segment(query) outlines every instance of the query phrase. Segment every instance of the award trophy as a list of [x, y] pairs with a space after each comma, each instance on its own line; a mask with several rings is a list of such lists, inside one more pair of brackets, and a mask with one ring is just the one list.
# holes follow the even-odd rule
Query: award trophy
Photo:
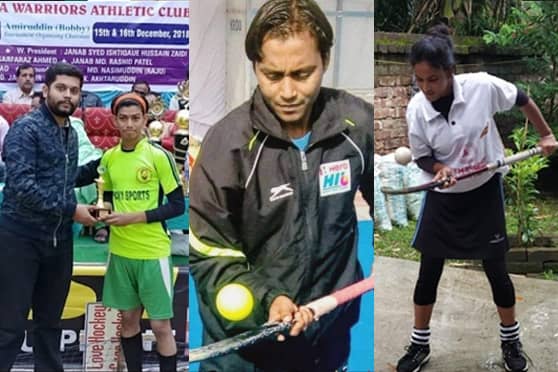
[[[174, 134], [174, 155], [176, 163], [178, 167], [179, 173], [182, 176], [184, 176], [184, 169], [188, 166], [186, 161], [187, 157], [187, 153], [189, 144], [189, 112], [187, 109], [183, 109], [177, 112], [175, 122], [177, 129]], [[187, 192], [188, 188], [186, 184], [187, 180], [185, 178], [183, 181], [184, 187], [184, 191]]]
[[104, 184], [105, 182], [102, 176], [104, 172], [101, 166], [97, 170], [100, 176], [95, 180], [97, 187], [97, 201], [95, 205], [94, 217], [99, 218], [105, 217], [111, 213], [111, 209], [106, 207], [104, 201], [103, 195], [104, 191]]
[[160, 144], [162, 135], [164, 130], [164, 123], [160, 120], [164, 113], [165, 109], [164, 103], [161, 98], [157, 98], [157, 99], [151, 102], [149, 108], [148, 115], [152, 121], [148, 125], [148, 133], [150, 141]]
[[179, 110], [188, 109], [189, 109], [189, 81], [187, 80], [183, 80], [177, 84], [177, 94], [176, 92], [178, 102]]
[[163, 133], [164, 126], [162, 122], [157, 120], [155, 120], [148, 124], [148, 130], [149, 140], [152, 142], [160, 144], [161, 142], [161, 137]]

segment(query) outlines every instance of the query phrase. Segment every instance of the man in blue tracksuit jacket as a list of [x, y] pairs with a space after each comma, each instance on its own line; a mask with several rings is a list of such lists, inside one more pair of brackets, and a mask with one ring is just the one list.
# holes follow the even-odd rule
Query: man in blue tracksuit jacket
[[30, 341], [33, 347], [36, 371], [59, 371], [63, 369], [59, 348], [61, 335], [60, 322], [63, 307], [68, 293], [72, 271], [73, 253], [72, 221], [88, 225], [96, 222], [89, 212], [90, 206], [77, 204], [74, 192], [74, 187], [92, 183], [97, 174], [98, 160], [77, 168], [78, 152], [76, 131], [69, 125], [69, 117], [78, 105], [84, 76], [75, 66], [64, 63], [58, 63], [49, 67], [46, 72], [43, 93], [46, 99], [40, 108], [17, 120], [10, 129], [5, 140], [2, 155], [6, 165], [6, 179], [3, 203], [0, 210], [0, 370], [5, 371], [11, 368], [22, 344], [29, 310], [33, 309], [33, 329], [30, 335]]

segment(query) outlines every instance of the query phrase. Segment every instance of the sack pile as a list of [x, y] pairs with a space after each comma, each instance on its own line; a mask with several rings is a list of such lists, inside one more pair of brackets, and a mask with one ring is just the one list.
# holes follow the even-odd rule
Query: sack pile
[[417, 220], [419, 216], [424, 192], [420, 192], [401, 195], [388, 195], [381, 192], [381, 187], [389, 187], [397, 189], [419, 184], [425, 180], [421, 178], [422, 172], [418, 167], [414, 161], [405, 166], [399, 164], [395, 161], [393, 152], [383, 156], [376, 154], [374, 156], [374, 216], [375, 226], [381, 230], [392, 230], [393, 225], [398, 226], [407, 227], [409, 219]]

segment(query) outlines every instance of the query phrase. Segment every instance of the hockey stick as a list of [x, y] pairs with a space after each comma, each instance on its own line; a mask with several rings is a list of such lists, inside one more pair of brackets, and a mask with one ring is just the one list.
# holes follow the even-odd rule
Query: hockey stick
[[[463, 173], [455, 176], [454, 178], [458, 181], [488, 171], [492, 170], [524, 160], [528, 158], [542, 153], [542, 150], [539, 146], [531, 149], [523, 151], [496, 161], [494, 162], [488, 163], [481, 167], [472, 171]], [[450, 180], [449, 178], [443, 178], [445, 179], [430, 182], [419, 185], [401, 188], [402, 189], [394, 189], [390, 187], [381, 187], [381, 191], [386, 194], [394, 195], [405, 194], [433, 189], [442, 186]]]
[[[292, 325], [289, 321], [280, 323], [266, 323], [256, 329], [247, 331], [227, 339], [215, 343], [191, 350], [189, 354], [189, 362], [192, 363], [228, 354], [237, 351], [242, 348], [271, 337], [279, 333], [289, 330]], [[374, 276], [362, 280], [330, 294], [304, 305], [313, 311], [315, 320], [328, 313], [338, 306], [356, 298], [369, 291], [373, 290], [374, 286]]]

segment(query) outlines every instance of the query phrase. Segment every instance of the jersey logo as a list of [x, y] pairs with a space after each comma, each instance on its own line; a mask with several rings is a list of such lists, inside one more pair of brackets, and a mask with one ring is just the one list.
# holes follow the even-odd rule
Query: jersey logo
[[320, 165], [319, 176], [320, 195], [321, 197], [347, 192], [351, 190], [351, 171], [350, 162], [347, 158], [347, 160], [325, 163]]
[[138, 169], [137, 174], [137, 181], [141, 183], [145, 183], [149, 182], [152, 178], [152, 172], [150, 168], [146, 167], [142, 167]]
[[274, 187], [273, 186], [270, 190], [271, 196], [270, 196], [268, 201], [273, 202], [280, 199], [294, 195], [294, 191], [290, 185], [290, 183], [286, 183], [288, 184], [284, 184]]

